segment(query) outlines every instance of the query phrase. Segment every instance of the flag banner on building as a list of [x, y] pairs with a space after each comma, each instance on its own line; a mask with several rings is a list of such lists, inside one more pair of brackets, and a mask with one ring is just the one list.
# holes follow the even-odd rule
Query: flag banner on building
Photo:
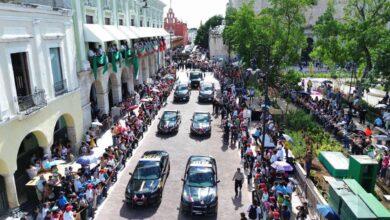
[[139, 50], [138, 51], [138, 57], [142, 57], [147, 54], [144, 53], [146, 53], [145, 48], [145, 47], [146, 46], [141, 46]]
[[154, 44], [154, 52], [157, 52], [159, 50], [159, 46], [158, 41], [155, 41]]
[[160, 40], [159, 45], [159, 50], [160, 52], [164, 51], [164, 44], [163, 40]]
[[116, 51], [118, 52], [115, 52], [111, 53], [111, 57], [112, 55], [111, 60], [112, 68], [113, 72], [117, 73], [118, 69], [117, 71], [117, 64], [119, 61], [119, 67], [121, 67], [121, 57], [120, 52]]
[[132, 58], [132, 63], [134, 67], [134, 73], [135, 79], [139, 80], [138, 79], [139, 63], [137, 54], [138, 53], [134, 52]]
[[127, 51], [126, 50], [124, 54], [126, 55], [124, 57], [126, 66], [130, 67], [131, 63], [131, 60], [132, 52], [129, 48]]
[[95, 79], [97, 79], [98, 67], [99, 66], [103, 66], [103, 75], [108, 69], [108, 65], [107, 58], [105, 54], [104, 54], [100, 56], [95, 56], [92, 61], [92, 71], [94, 75]]

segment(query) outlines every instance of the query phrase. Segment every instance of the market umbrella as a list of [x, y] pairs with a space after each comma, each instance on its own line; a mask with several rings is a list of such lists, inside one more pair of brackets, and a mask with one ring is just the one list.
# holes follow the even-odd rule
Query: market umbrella
[[138, 105], [132, 105], [127, 108], [129, 111], [130, 111], [134, 110], [138, 108]]
[[98, 121], [95, 121], [91, 123], [93, 124], [91, 125], [96, 126], [103, 126], [103, 124]]
[[91, 155], [87, 155], [79, 157], [76, 162], [79, 164], [84, 165], [82, 166], [88, 165], [92, 163], [95, 163], [99, 160], [95, 157], [97, 156], [94, 156], [93, 154]]
[[143, 98], [139, 101], [144, 102], [148, 102], [154, 100], [151, 98]]
[[282, 135], [285, 140], [292, 143], [293, 141], [293, 140], [289, 135], [285, 134]]
[[339, 220], [339, 218], [336, 212], [328, 205], [323, 205], [317, 204], [317, 210], [321, 216], [325, 217], [326, 219], [333, 220]]
[[375, 105], [375, 108], [382, 109], [382, 108], [386, 108], [388, 106], [385, 104], [379, 104]]
[[271, 166], [277, 170], [278, 171], [286, 171], [288, 172], [293, 170], [293, 167], [288, 163], [284, 161], [275, 161]]

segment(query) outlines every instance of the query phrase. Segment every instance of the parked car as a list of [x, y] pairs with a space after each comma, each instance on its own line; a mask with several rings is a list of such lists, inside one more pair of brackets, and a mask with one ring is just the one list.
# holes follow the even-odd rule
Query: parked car
[[181, 118], [180, 113], [177, 109], [176, 111], [164, 111], [160, 120], [158, 124], [158, 133], [164, 134], [175, 133], [173, 132], [178, 132], [179, 126], [181, 122]]
[[210, 136], [211, 134], [211, 124], [212, 118], [209, 112], [195, 112], [191, 120], [192, 121], [190, 129], [192, 135], [205, 135]]
[[184, 213], [188, 213], [192, 215], [216, 215], [218, 208], [218, 199], [217, 186], [219, 182], [217, 175], [217, 168], [215, 159], [211, 157], [205, 156], [191, 156], [188, 160], [183, 180], [183, 187], [182, 191], [181, 200], [180, 210]]
[[142, 157], [139, 161], [133, 173], [130, 172], [131, 178], [127, 185], [125, 194], [126, 202], [132, 206], [144, 206], [152, 204], [158, 204], [161, 202], [163, 189], [170, 172], [170, 167], [169, 154], [164, 151], [146, 151]]

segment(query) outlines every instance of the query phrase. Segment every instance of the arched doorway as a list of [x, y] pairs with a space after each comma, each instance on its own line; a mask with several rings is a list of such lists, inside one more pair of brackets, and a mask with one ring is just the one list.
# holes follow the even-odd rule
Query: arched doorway
[[53, 144], [51, 148], [52, 158], [55, 159], [62, 159], [66, 160], [67, 155], [63, 155], [60, 148], [58, 146], [66, 147], [69, 146], [72, 151], [75, 150], [76, 139], [76, 135], [74, 121], [71, 115], [67, 114], [63, 114], [65, 115], [60, 116], [57, 121], [54, 128]]
[[130, 76], [127, 70], [125, 69], [124, 68], [121, 76], [122, 94], [123, 99], [127, 99], [130, 95], [129, 87]]
[[43, 159], [44, 154], [42, 146], [45, 146], [39, 140], [44, 134], [36, 131], [35, 133], [29, 133], [22, 141], [19, 147], [17, 158], [17, 169], [14, 175], [15, 182], [17, 191], [17, 196], [20, 203], [22, 207], [27, 203], [31, 204], [32, 203], [37, 202], [37, 198], [34, 193], [29, 190], [26, 186], [30, 179], [28, 175], [27, 170], [31, 165], [36, 164], [42, 157]]

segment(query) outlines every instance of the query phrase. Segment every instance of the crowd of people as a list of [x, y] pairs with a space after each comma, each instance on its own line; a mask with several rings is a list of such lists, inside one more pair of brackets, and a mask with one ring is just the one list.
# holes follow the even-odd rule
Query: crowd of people
[[[386, 173], [389, 169], [388, 148], [390, 143], [388, 135], [386, 133], [382, 134], [381, 128], [386, 127], [382, 117], [378, 115], [373, 124], [367, 123], [366, 118], [367, 110], [359, 105], [356, 96], [355, 92], [353, 96], [353, 100], [348, 108], [344, 108], [342, 94], [338, 91], [333, 91], [331, 84], [326, 84], [321, 99], [317, 94], [314, 99], [312, 96], [312, 85], [309, 80], [307, 84], [307, 92], [297, 91], [293, 91], [289, 92], [292, 100], [296, 105], [307, 111], [314, 116], [318, 123], [322, 124], [327, 131], [331, 133], [342, 142], [345, 149], [354, 155], [361, 155], [365, 154], [374, 159], [377, 159], [379, 163], [379, 168], [378, 173], [382, 179], [385, 177]], [[302, 82], [302, 88], [304, 88], [304, 82]], [[385, 97], [385, 101], [387, 104], [387, 98]], [[358, 120], [353, 120], [355, 116]]]
[[[286, 141], [278, 127], [277, 123], [273, 119], [272, 115], [267, 112], [260, 118], [266, 119], [265, 133], [270, 144], [262, 145], [262, 136], [263, 130], [260, 126], [251, 131], [251, 104], [253, 100], [254, 93], [253, 88], [246, 88], [235, 68], [215, 68], [215, 75], [220, 82], [221, 88], [221, 94], [217, 96], [213, 104], [213, 113], [215, 117], [221, 116], [221, 126], [224, 131], [223, 137], [225, 144], [239, 149], [241, 153], [242, 163], [242, 168], [238, 168], [233, 177], [235, 184], [235, 193], [236, 197], [241, 196], [241, 190], [245, 179], [247, 180], [248, 188], [253, 190], [253, 204], [250, 204], [246, 213], [241, 213], [241, 219], [281, 219], [283, 220], [292, 219], [292, 206], [291, 202], [292, 194], [295, 189], [295, 185], [289, 175], [293, 171], [293, 167], [286, 161], [290, 161], [289, 151], [285, 147]], [[297, 219], [305, 219], [308, 215], [308, 208], [306, 202], [301, 206], [297, 207]], [[285, 170], [278, 166], [275, 166], [278, 162], [286, 164], [289, 168]]]
[[[138, 146], [138, 142], [142, 137], [143, 132], [146, 131], [152, 120], [167, 99], [174, 83], [173, 79], [164, 77], [159, 75], [155, 81], [151, 84], [142, 84], [137, 87], [135, 94], [118, 105], [122, 112], [123, 118], [116, 121], [111, 127], [111, 131], [113, 144], [105, 149], [103, 155], [96, 155], [95, 150], [97, 143], [98, 134], [97, 130], [101, 129], [98, 120], [85, 135], [79, 151], [79, 156], [76, 160], [70, 144], [63, 145], [59, 143], [53, 146], [51, 155], [45, 154], [43, 158], [33, 157], [28, 171], [29, 177], [35, 182], [36, 196], [39, 203], [31, 214], [31, 219], [44, 220], [50, 220], [61, 219], [65, 220], [82, 219], [87, 219], [94, 216], [94, 213], [98, 206], [107, 196], [107, 192], [109, 188], [116, 180], [117, 173], [124, 167], [127, 159], [131, 157], [134, 149]], [[174, 74], [173, 68], [161, 72], [164, 73], [169, 72]]]

